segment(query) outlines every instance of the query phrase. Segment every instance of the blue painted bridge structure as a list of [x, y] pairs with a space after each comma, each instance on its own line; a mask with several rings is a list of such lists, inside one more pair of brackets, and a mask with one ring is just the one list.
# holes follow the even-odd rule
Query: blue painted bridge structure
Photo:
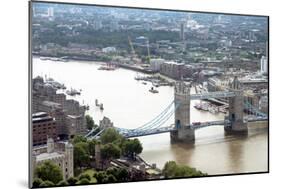
[[[243, 133], [247, 132], [247, 122], [265, 121], [268, 120], [268, 115], [262, 112], [247, 101], [244, 100], [243, 93], [240, 89], [240, 84], [236, 77], [230, 85], [229, 91], [221, 91], [198, 94], [190, 94], [190, 86], [189, 86], [182, 82], [175, 83], [175, 98], [161, 113], [145, 124], [133, 129], [128, 129], [116, 127], [114, 128], [126, 138], [136, 137], [159, 134], [170, 132], [171, 139], [175, 141], [190, 141], [195, 139], [194, 130], [214, 126], [223, 126], [226, 132], [230, 132]], [[190, 100], [198, 100], [209, 99], [211, 98], [229, 98], [229, 115], [223, 120], [203, 122], [196, 122], [190, 123]], [[97, 129], [91, 131], [85, 136], [89, 138], [98, 138], [105, 128], [99, 128], [97, 133]], [[175, 122], [167, 126], [167, 122], [174, 114]], [[244, 111], [248, 112], [247, 116], [244, 116]]]

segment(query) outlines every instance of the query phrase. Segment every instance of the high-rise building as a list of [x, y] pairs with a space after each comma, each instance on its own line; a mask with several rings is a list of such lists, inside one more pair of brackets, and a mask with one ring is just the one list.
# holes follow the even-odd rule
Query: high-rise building
[[265, 46], [265, 56], [268, 57], [268, 41], [266, 41]]
[[161, 63], [162, 64], [166, 61], [163, 59], [157, 58], [159, 59], [151, 59], [150, 62], [150, 69], [153, 71], [159, 71], [161, 67]]
[[183, 75], [183, 71], [184, 65], [183, 63], [179, 63], [171, 61], [167, 61], [163, 63], [162, 63], [160, 67], [160, 73], [166, 76], [176, 79], [181, 79]]
[[182, 41], [185, 40], [185, 33], [184, 28], [185, 30], [184, 25], [183, 21], [180, 25], [180, 38]]
[[102, 29], [103, 26], [101, 20], [100, 22], [100, 18], [96, 18], [98, 19], [93, 22], [93, 26], [94, 30], [98, 30]]
[[120, 30], [119, 29], [119, 24], [116, 20], [112, 20], [114, 21], [111, 21], [110, 26], [110, 30], [111, 32], [116, 31]]
[[260, 69], [261, 73], [266, 74], [268, 73], [268, 58], [266, 56], [262, 56], [260, 62]]
[[53, 17], [54, 15], [54, 11], [53, 7], [49, 7], [47, 11], [49, 12], [47, 12], [48, 16], [49, 17]]
[[36, 17], [36, 8], [34, 6], [32, 9], [33, 17]]
[[249, 36], [248, 37], [251, 42], [256, 41], [256, 38], [255, 33], [252, 29], [250, 32], [249, 30]]

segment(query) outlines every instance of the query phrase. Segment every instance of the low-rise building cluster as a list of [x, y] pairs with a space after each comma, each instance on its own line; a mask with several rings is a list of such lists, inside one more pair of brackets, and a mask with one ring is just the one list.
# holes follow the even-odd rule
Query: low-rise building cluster
[[66, 139], [70, 138], [76, 134], [85, 134], [87, 131], [86, 127], [85, 114], [86, 109], [85, 106], [81, 106], [78, 102], [72, 99], [66, 99], [66, 95], [63, 93], [57, 93], [57, 88], [50, 84], [45, 82], [43, 78], [39, 76], [33, 79], [32, 94], [32, 109], [33, 115], [32, 119], [34, 132], [33, 135], [33, 146], [37, 145], [41, 145], [46, 143], [47, 135], [50, 135], [50, 124], [52, 124], [52, 136], [55, 140], [62, 139]]

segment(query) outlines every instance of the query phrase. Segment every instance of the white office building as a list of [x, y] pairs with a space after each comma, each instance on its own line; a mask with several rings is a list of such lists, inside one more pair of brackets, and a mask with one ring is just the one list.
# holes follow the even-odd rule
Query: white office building
[[161, 64], [162, 64], [166, 61], [163, 59], [157, 58], [159, 59], [151, 59], [150, 62], [150, 69], [154, 71], [159, 71], [161, 66]]
[[102, 52], [107, 53], [109, 53], [116, 52], [116, 48], [114, 47], [104, 47], [106, 48], [102, 48]]
[[263, 56], [262, 57], [260, 61], [260, 70], [262, 74], [267, 73], [268, 73], [268, 61], [267, 57]]
[[53, 17], [54, 15], [54, 8], [53, 7], [49, 7], [47, 10], [48, 12], [47, 13], [48, 17]]

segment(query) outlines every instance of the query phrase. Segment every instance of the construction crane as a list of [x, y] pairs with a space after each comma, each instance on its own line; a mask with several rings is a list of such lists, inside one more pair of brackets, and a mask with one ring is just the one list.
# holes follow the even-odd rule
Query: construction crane
[[147, 48], [148, 60], [148, 64], [150, 64], [150, 52], [149, 45], [149, 41], [147, 41]]
[[131, 41], [131, 39], [128, 35], [128, 41], [131, 49], [131, 53], [134, 57], [136, 55], [135, 52], [133, 45]]

